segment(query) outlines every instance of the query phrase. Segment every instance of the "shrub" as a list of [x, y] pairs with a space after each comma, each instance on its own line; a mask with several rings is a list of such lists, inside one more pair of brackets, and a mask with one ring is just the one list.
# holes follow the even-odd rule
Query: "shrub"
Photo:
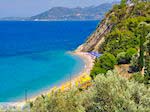
[[85, 112], [83, 111], [84, 109], [81, 104], [83, 100], [84, 99], [80, 96], [83, 94], [79, 94], [79, 90], [77, 88], [73, 88], [71, 89], [70, 90], [65, 92], [57, 91], [53, 93], [53, 91], [49, 96], [47, 95], [46, 94], [45, 98], [41, 97], [37, 98], [33, 103], [33, 106], [31, 108], [31, 112]]
[[96, 76], [96, 75], [101, 73], [106, 74], [107, 71], [110, 70], [114, 69], [114, 65], [116, 64], [116, 60], [115, 56], [109, 53], [104, 53], [102, 56], [95, 61], [95, 64], [92, 70], [91, 69], [91, 74], [90, 74], [92, 78]]
[[138, 66], [139, 60], [138, 62], [139, 58], [139, 54], [134, 54], [136, 55], [133, 55], [130, 62], [131, 64], [131, 66]]
[[[150, 84], [150, 56], [146, 56], [145, 59], [145, 65], [144, 70], [145, 82], [146, 84]], [[149, 50], [149, 52], [150, 52], [150, 51]]]
[[100, 46], [100, 50], [98, 51], [102, 52], [106, 52], [106, 51], [116, 56], [117, 56], [118, 53], [122, 52], [126, 52], [126, 50], [133, 47], [133, 48], [138, 46], [139, 44], [139, 39], [136, 37], [135, 36], [133, 32], [127, 30], [123, 31], [125, 30], [122, 31], [118, 29], [120, 28], [116, 28], [116, 29], [106, 35], [105, 42]]
[[128, 70], [129, 73], [138, 72], [140, 71], [139, 66], [139, 54], [136, 54], [132, 56], [131, 61], [130, 60], [131, 66], [129, 68], [129, 72]]
[[144, 76], [141, 75], [143, 74], [137, 73], [136, 73], [132, 75], [131, 78], [131, 79], [136, 81], [140, 83], [143, 83], [144, 81]]
[[100, 67], [105, 69], [108, 70], [114, 69], [114, 65], [116, 64], [116, 59], [114, 55], [109, 53], [106, 53], [104, 54], [100, 57], [98, 62], [100, 63]]
[[144, 86], [146, 85], [133, 81], [135, 80], [129, 80], [119, 77], [119, 74], [115, 73], [116, 72], [109, 71], [106, 76], [102, 75], [99, 75], [95, 78], [91, 87], [85, 90], [83, 88], [83, 91], [79, 91], [78, 88], [76, 88], [72, 87], [72, 88], [64, 92], [58, 91], [53, 92], [48, 95], [45, 95], [38, 98], [34, 101], [31, 107], [31, 112], [149, 112], [150, 110], [150, 99], [149, 101], [150, 95], [150, 90], [149, 86]]
[[149, 94], [150, 90], [149, 86], [148, 88], [142, 84], [136, 82], [132, 80], [133, 81], [128, 81], [128, 80], [117, 76], [117, 74], [112, 74], [114, 75], [109, 75], [105, 76], [101, 75], [96, 76], [94, 83], [94, 85], [91, 89], [90, 91], [86, 92], [87, 94], [87, 99], [85, 100], [84, 101], [86, 112], [146, 112], [150, 111], [150, 107], [149, 106], [150, 102], [149, 98], [150, 98]]
[[122, 52], [117, 55], [117, 60], [118, 64], [124, 64], [128, 63], [128, 62], [126, 58], [126, 52]]
[[130, 61], [133, 55], [137, 54], [137, 50], [134, 48], [129, 48], [126, 53], [126, 57], [128, 61]]
[[128, 52], [120, 52], [117, 56], [117, 60], [118, 64], [126, 64], [130, 63], [130, 61], [133, 55], [135, 55], [137, 52], [138, 51], [134, 48], [130, 48], [126, 51]]
[[93, 69], [91, 71], [90, 75], [92, 78], [93, 80], [94, 78], [97, 74], [106, 74], [107, 72], [107, 70], [103, 68], [97, 67], [93, 67]]

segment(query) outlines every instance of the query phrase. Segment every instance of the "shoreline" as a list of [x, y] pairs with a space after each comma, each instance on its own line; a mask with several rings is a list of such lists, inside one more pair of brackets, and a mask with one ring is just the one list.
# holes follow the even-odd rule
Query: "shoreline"
[[[29, 97], [27, 101], [31, 102], [36, 100], [36, 98], [42, 95], [46, 95], [52, 92], [52, 90], [56, 87], [58, 89], [60, 89], [65, 88], [66, 90], [69, 89], [70, 86], [68, 85], [74, 86], [74, 83], [79, 81], [81, 78], [85, 76], [86, 75], [84, 74], [89, 75], [94, 63], [93, 64], [94, 60], [90, 54], [86, 52], [75, 51], [73, 52], [69, 52], [71, 55], [75, 55], [79, 57], [83, 60], [85, 64], [83, 69], [78, 73], [73, 75], [73, 78], [72, 76], [71, 81], [65, 81], [63, 82], [59, 85], [53, 86], [47, 91], [41, 91], [40, 94], [31, 96], [32, 97]], [[8, 103], [10, 106], [20, 107], [22, 107], [27, 103], [26, 101], [22, 101], [22, 100], [15, 103], [10, 103], [12, 102]]]

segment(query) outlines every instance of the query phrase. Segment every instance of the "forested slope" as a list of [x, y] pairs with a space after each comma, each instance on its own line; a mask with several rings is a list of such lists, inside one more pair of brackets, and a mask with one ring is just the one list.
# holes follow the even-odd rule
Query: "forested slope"
[[[150, 0], [121, 0], [121, 3], [119, 5], [115, 5], [106, 15], [99, 25], [94, 33], [90, 36], [86, 42], [76, 50], [85, 52], [90, 51], [95, 51], [103, 54], [103, 55], [95, 59], [95, 63], [90, 75], [92, 78], [89, 83], [92, 84], [83, 89], [82, 86], [72, 86], [68, 91], [63, 91], [60, 89], [54, 90], [50, 93], [46, 95], [42, 95], [38, 97], [35, 101], [26, 103], [31, 105], [31, 112], [150, 112], [150, 49]], [[127, 79], [122, 77], [115, 69], [115, 65], [119, 67], [125, 64], [129, 65], [129, 72], [131, 73], [131, 77]], [[144, 69], [144, 73], [142, 72]]]
[[[150, 5], [149, 1], [145, 2], [138, 2], [139, 0], [125, 4], [126, 0], [123, 0], [121, 4], [119, 5], [114, 5], [112, 9], [106, 14], [104, 19], [100, 22], [96, 30], [88, 39], [85, 43], [78, 48], [79, 51], [92, 51], [106, 52], [104, 51], [110, 52], [115, 54], [126, 50], [127, 49], [131, 47], [137, 47], [139, 43], [139, 38], [137, 37], [137, 33], [138, 31], [136, 29], [139, 23], [141, 22], [145, 22], [149, 23], [150, 19]], [[115, 53], [114, 51], [115, 49]]]
[[[90, 81], [91, 86], [83, 89], [81, 86], [73, 86], [70, 90], [63, 92], [61, 90], [57, 91], [54, 91], [48, 95], [37, 98], [36, 101], [30, 103], [32, 108], [33, 112], [91, 112], [149, 112], [150, 110], [150, 55], [150, 2], [148, 1], [135, 0], [131, 2], [125, 1], [127, 0], [122, 0], [120, 4], [113, 7], [113, 9], [108, 12], [103, 20], [99, 25], [94, 33], [90, 36], [86, 42], [77, 49], [77, 51], [83, 51], [85, 52], [90, 51], [94, 51], [99, 52], [104, 54], [100, 57], [95, 59], [95, 63], [93, 68], [91, 72], [91, 77], [94, 79]], [[122, 78], [119, 73], [117, 73], [114, 66], [119, 66], [124, 64], [128, 64], [132, 67], [128, 69], [133, 73], [129, 79]], [[144, 74], [141, 73], [144, 68]]]

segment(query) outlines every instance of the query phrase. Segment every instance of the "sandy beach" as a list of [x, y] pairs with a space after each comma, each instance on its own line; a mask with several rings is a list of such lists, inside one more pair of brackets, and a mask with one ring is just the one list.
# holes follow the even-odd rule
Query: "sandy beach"
[[78, 52], [73, 52], [73, 54], [78, 56], [82, 58], [85, 63], [85, 67], [83, 71], [81, 72], [87, 72], [85, 73], [89, 74], [93, 66], [94, 59], [92, 57], [89, 53], [85, 52], [80, 52], [76, 51]]
[[[77, 82], [82, 78], [86, 76], [84, 75], [89, 75], [91, 70], [93, 66], [94, 59], [93, 58], [89, 53], [85, 52], [82, 52], [76, 51], [74, 52], [68, 52], [72, 54], [70, 55], [75, 55], [80, 57], [84, 61], [85, 65], [84, 69], [79, 73], [75, 75], [74, 76], [71, 80], [72, 81], [65, 82], [59, 86], [58, 87], [54, 87], [50, 89], [47, 91], [40, 92], [42, 93], [40, 94], [46, 95], [50, 93], [51, 93], [51, 92], [54, 88], [61, 89], [62, 89], [62, 88], [66, 90], [67, 89], [69, 89], [69, 85], [71, 84], [71, 86], [74, 86], [76, 81]], [[11, 106], [20, 107], [24, 106], [26, 103], [25, 101], [19, 101], [21, 102], [11, 103], [10, 104]], [[27, 99], [29, 100], [27, 101], [33, 101], [38, 97], [41, 95], [37, 95], [32, 97]]]

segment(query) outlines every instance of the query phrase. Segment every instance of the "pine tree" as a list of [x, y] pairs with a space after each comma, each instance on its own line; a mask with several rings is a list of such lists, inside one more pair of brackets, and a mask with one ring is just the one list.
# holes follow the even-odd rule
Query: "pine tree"
[[139, 64], [139, 70], [141, 71], [143, 69], [144, 63], [144, 45], [146, 34], [146, 27], [147, 23], [143, 22], [142, 22], [138, 25], [138, 29], [140, 40], [140, 51]]
[[[138, 31], [140, 36], [140, 50], [139, 65], [139, 69], [142, 70], [144, 66], [144, 70], [145, 80], [147, 84], [150, 79], [150, 24], [148, 24], [145, 22], [141, 22], [138, 27]], [[144, 55], [145, 53], [145, 57]]]
[[144, 54], [146, 54], [145, 57], [145, 70], [144, 68], [145, 75], [144, 73], [145, 77], [145, 83], [150, 83], [149, 80], [150, 82], [150, 32], [146, 37], [146, 42], [144, 44], [146, 53]]

